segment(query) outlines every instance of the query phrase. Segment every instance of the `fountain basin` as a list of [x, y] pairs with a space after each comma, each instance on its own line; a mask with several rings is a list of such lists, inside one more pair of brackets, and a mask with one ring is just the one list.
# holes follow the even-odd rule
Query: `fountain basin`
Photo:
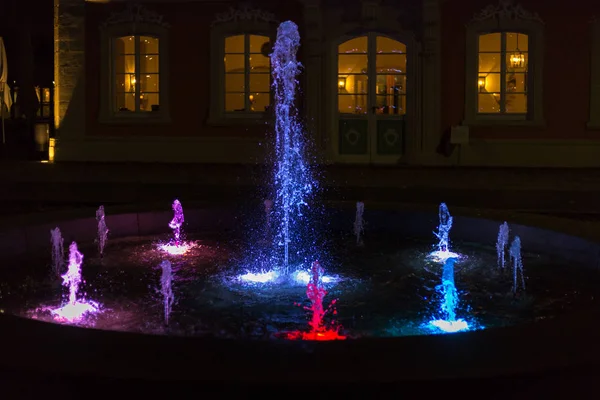
[[[379, 338], [364, 337], [339, 343], [288, 342], [281, 340], [255, 340], [196, 337], [178, 337], [109, 331], [46, 323], [4, 314], [0, 315], [0, 329], [10, 345], [0, 361], [3, 369], [25, 369], [42, 373], [51, 370], [55, 373], [126, 378], [212, 380], [240, 379], [250, 382], [304, 382], [315, 381], [343, 382], [486, 377], [518, 373], [523, 374], [597, 363], [600, 352], [596, 343], [600, 329], [594, 322], [599, 320], [597, 311], [590, 305], [589, 309], [575, 311], [550, 319], [507, 327], [447, 335], [412, 336]], [[593, 241], [546, 229], [512, 223], [511, 230], [520, 236], [527, 250], [571, 261], [573, 268], [588, 268], [592, 274], [599, 272], [600, 246]], [[369, 210], [366, 216], [369, 228], [388, 235], [430, 236], [436, 221], [436, 214], [407, 210]], [[110, 241], [120, 237], [145, 236], [163, 233], [171, 217], [171, 212], [148, 212], [105, 216], [111, 232], [106, 254], [110, 254]], [[56, 223], [24, 225], [16, 229], [2, 232], [2, 250], [6, 257], [17, 257], [41, 251], [49, 251], [49, 231]], [[493, 247], [499, 221], [463, 215], [457, 209], [452, 234], [453, 241], [488, 243]], [[230, 209], [186, 209], [187, 223], [200, 232], [235, 230], [236, 221]], [[58, 220], [66, 240], [92, 241], [95, 233], [95, 218]], [[340, 207], [331, 212], [331, 230], [348, 231], [351, 244], [352, 210]], [[196, 360], [210, 360], [210, 367], [198, 373]], [[550, 227], [559, 220], [532, 218]], [[364, 240], [369, 246], [368, 230]]]

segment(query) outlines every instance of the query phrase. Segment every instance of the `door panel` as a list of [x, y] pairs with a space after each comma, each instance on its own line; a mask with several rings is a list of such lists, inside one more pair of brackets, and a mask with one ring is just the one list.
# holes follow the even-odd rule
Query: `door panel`
[[387, 156], [397, 155], [399, 156], [403, 154], [405, 145], [404, 124], [404, 120], [377, 120], [377, 136], [376, 155]]
[[342, 119], [339, 123], [339, 155], [368, 155], [369, 151], [368, 138], [369, 138], [368, 129], [368, 120], [364, 119]]

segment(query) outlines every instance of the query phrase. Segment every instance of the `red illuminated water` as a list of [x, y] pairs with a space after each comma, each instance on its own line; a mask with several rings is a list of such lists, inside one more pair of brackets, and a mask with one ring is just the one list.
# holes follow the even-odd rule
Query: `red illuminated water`
[[324, 272], [318, 261], [312, 263], [311, 274], [307, 287], [307, 296], [311, 302], [310, 306], [305, 308], [312, 313], [309, 325], [311, 329], [309, 332], [297, 331], [288, 332], [284, 333], [284, 338], [292, 340], [315, 340], [319, 341], [340, 340], [346, 339], [346, 337], [339, 334], [337, 329], [328, 329], [324, 323], [324, 316], [330, 310], [333, 315], [337, 314], [335, 307], [336, 300], [333, 300], [327, 310], [323, 307], [323, 300], [327, 292], [323, 286], [321, 278]]

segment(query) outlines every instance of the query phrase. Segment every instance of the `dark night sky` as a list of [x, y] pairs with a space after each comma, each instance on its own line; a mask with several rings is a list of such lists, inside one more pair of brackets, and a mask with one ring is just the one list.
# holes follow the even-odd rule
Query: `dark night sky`
[[9, 82], [20, 80], [22, 60], [21, 48], [19, 38], [18, 25], [29, 23], [33, 53], [34, 75], [34, 85], [49, 86], [53, 79], [53, 0], [0, 0], [0, 36], [4, 38], [6, 48], [9, 74]]

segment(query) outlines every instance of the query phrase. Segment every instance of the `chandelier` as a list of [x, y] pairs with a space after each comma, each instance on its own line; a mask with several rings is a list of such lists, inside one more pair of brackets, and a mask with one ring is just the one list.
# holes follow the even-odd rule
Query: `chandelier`
[[519, 35], [517, 32], [516, 42], [517, 40], [516, 47], [516, 51], [510, 54], [510, 59], [509, 57], [510, 64], [512, 68], [524, 68], [525, 64], [525, 57], [523, 53], [519, 50], [519, 45], [518, 43], [519, 39]]

